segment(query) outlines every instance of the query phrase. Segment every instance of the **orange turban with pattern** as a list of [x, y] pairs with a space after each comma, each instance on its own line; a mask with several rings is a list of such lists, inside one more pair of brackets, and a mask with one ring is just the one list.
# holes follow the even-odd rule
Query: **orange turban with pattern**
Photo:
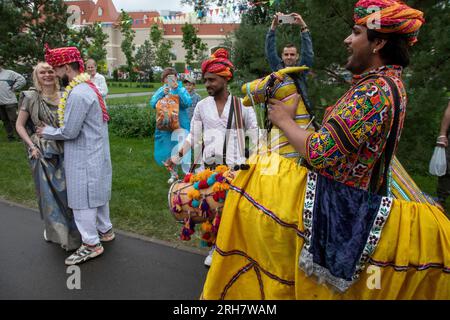
[[227, 79], [228, 81], [232, 79], [234, 70], [234, 66], [228, 58], [229, 54], [225, 49], [221, 48], [214, 52], [211, 56], [211, 58], [204, 61], [203, 62], [201, 67], [203, 76], [206, 72], [214, 73]]
[[76, 47], [65, 47], [50, 49], [46, 43], [45, 46], [45, 59], [47, 63], [53, 67], [57, 67], [74, 62], [78, 62], [80, 66], [80, 72], [84, 72], [84, 64], [83, 60], [79, 51]]
[[361, 0], [356, 3], [354, 11], [354, 20], [357, 25], [364, 25], [373, 30], [383, 33], [394, 33], [403, 35], [407, 38], [410, 45], [412, 45], [417, 42], [417, 38], [420, 28], [425, 21], [423, 17], [423, 12], [410, 7], [401, 1], [389, 0]]

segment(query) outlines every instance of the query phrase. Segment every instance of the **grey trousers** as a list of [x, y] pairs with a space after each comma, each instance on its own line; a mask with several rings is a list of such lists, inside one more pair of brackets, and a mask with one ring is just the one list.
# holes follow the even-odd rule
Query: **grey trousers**
[[10, 104], [6, 105], [0, 105], [0, 118], [2, 121], [6, 131], [8, 139], [14, 139], [14, 136], [18, 137], [18, 135], [15, 128], [16, 124], [17, 116], [17, 111], [18, 105], [16, 104]]

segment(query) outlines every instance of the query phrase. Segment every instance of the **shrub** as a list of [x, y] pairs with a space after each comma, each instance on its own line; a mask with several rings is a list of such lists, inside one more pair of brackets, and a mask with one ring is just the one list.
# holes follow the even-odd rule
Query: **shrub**
[[180, 73], [184, 73], [185, 69], [185, 63], [181, 62], [176, 62], [175, 64], [175, 68], [177, 72], [177, 73], [182, 74]]
[[110, 131], [119, 136], [128, 138], [133, 137], [144, 137], [153, 136], [155, 128], [155, 113], [154, 109], [147, 107], [129, 106], [126, 105], [122, 106], [111, 106], [109, 109], [111, 120], [109, 124]]

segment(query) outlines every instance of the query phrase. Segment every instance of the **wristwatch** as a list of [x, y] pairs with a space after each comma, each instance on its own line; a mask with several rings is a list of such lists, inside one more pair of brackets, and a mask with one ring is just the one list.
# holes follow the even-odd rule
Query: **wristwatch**
[[309, 31], [308, 26], [306, 25], [302, 27], [301, 26], [301, 31], [302, 33], [306, 31]]

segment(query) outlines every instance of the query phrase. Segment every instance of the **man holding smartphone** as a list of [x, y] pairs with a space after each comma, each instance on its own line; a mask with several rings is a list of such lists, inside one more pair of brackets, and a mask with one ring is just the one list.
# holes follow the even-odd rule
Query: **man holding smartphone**
[[[305, 65], [310, 68], [312, 67], [314, 58], [313, 46], [312, 44], [311, 35], [307, 26], [301, 15], [297, 13], [285, 14], [279, 12], [275, 14], [272, 24], [266, 36], [265, 49], [265, 53], [271, 68], [273, 72], [277, 71], [286, 67], [299, 66]], [[280, 23], [290, 22], [300, 27], [301, 37], [301, 54], [299, 55], [298, 49], [294, 44], [290, 43], [284, 46], [281, 58], [278, 55], [276, 48], [275, 30]], [[294, 79], [306, 106], [308, 111], [312, 112], [311, 104], [308, 98], [306, 80], [306, 72], [301, 74], [298, 78]]]

